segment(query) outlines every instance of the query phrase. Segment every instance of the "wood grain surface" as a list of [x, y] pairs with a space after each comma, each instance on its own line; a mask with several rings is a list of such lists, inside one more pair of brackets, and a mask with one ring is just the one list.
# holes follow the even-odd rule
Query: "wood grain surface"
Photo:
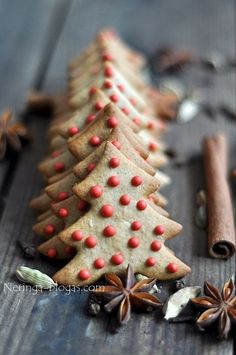
[[[87, 293], [54, 291], [35, 294], [20, 287], [13, 275], [17, 267], [22, 264], [37, 268], [51, 275], [60, 267], [59, 263], [52, 264], [40, 256], [33, 261], [24, 260], [17, 245], [17, 239], [39, 243], [40, 239], [34, 236], [31, 230], [35, 217], [28, 207], [29, 200], [41, 190], [41, 178], [35, 167], [45, 153], [47, 118], [25, 117], [32, 131], [33, 143], [16, 161], [0, 163], [1, 214], [0, 225], [1, 266], [0, 323], [0, 354], [8, 355], [19, 354], [101, 354], [105, 355], [125, 353], [138, 354], [229, 355], [234, 353], [233, 340], [220, 342], [210, 335], [199, 333], [192, 324], [168, 324], [153, 314], [134, 314], [130, 322], [116, 334], [111, 334], [109, 317], [102, 315], [96, 318], [89, 317], [86, 312]], [[185, 0], [101, 0], [91, 1], [81, 0], [67, 1], [50, 0], [32, 1], [0, 0], [0, 69], [1, 91], [0, 100], [1, 110], [9, 105], [18, 110], [22, 108], [27, 92], [34, 87], [50, 92], [61, 91], [65, 86], [67, 62], [87, 45], [99, 29], [105, 26], [114, 26], [128, 43], [152, 57], [157, 47], [164, 44], [187, 49], [198, 55], [206, 55], [215, 51], [230, 56], [236, 56], [236, 11], [235, 0], [207, 0], [203, 1]], [[170, 165], [165, 170], [172, 178], [173, 184], [164, 191], [169, 200], [168, 208], [172, 217], [184, 225], [183, 233], [168, 244], [178, 256], [191, 266], [192, 272], [185, 282], [192, 285], [202, 285], [205, 279], [220, 287], [235, 271], [235, 258], [225, 262], [212, 259], [207, 255], [207, 234], [194, 225], [195, 197], [197, 190], [204, 187], [204, 175], [201, 154], [201, 140], [204, 135], [220, 131], [225, 132], [230, 146], [230, 167], [236, 167], [236, 124], [219, 115], [213, 121], [202, 114], [190, 122], [182, 125], [172, 124], [166, 138], [167, 143], [176, 149], [185, 159], [193, 157], [192, 163], [180, 168]], [[236, 72], [217, 74], [190, 68], [180, 77], [189, 87], [198, 88], [201, 95], [214, 105], [226, 103], [235, 109], [236, 81]], [[158, 81], [159, 77], [153, 76], [154, 81]], [[235, 198], [236, 187], [232, 186]]]

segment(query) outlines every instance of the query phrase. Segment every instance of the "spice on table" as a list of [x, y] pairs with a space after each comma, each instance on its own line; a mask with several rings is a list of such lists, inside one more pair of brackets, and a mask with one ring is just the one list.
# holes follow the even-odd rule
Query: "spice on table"
[[227, 153], [226, 140], [225, 135], [220, 134], [210, 137], [206, 137], [203, 142], [203, 154], [207, 188], [208, 204], [208, 242], [209, 252], [212, 257], [223, 259], [227, 259], [234, 255], [236, 248], [235, 233], [233, 211], [229, 187], [226, 176], [227, 168]]
[[160, 93], [156, 96], [156, 112], [157, 116], [163, 119], [175, 119], [177, 114], [178, 109], [180, 102], [176, 94], [172, 92]]
[[12, 150], [17, 152], [21, 150], [22, 148], [23, 143], [28, 141], [30, 139], [30, 135], [27, 127], [22, 123], [18, 121], [18, 122], [15, 121], [11, 122], [13, 119], [13, 115], [12, 111], [8, 110], [5, 110], [0, 117], [0, 159], [4, 158], [7, 152], [8, 148], [12, 149]]
[[201, 229], [206, 229], [208, 224], [207, 211], [207, 196], [206, 191], [202, 189], [203, 190], [199, 190], [196, 195], [196, 201], [197, 207], [195, 213], [195, 224]]
[[37, 253], [36, 247], [33, 245], [25, 243], [20, 240], [19, 239], [18, 243], [22, 251], [24, 257], [30, 259], [34, 259]]
[[32, 285], [38, 288], [39, 289], [51, 289], [58, 285], [46, 274], [41, 272], [41, 271], [24, 266], [20, 266], [16, 271], [16, 275], [19, 280]]
[[206, 103], [202, 103], [201, 106], [201, 112], [205, 114], [206, 116], [212, 120], [215, 120], [217, 115], [217, 111], [216, 108], [211, 105], [212, 104]]
[[91, 297], [90, 295], [88, 302], [88, 313], [91, 315], [96, 316], [100, 313], [101, 309], [100, 303], [94, 298], [96, 297]]
[[226, 105], [227, 104], [223, 104], [219, 106], [219, 109], [220, 113], [221, 113], [228, 119], [232, 121], [236, 121], [236, 110], [234, 110]]
[[65, 112], [65, 110], [69, 110], [68, 103], [68, 96], [63, 93], [59, 93], [51, 95], [40, 92], [34, 91], [28, 95], [26, 102], [26, 108], [29, 113], [42, 114], [52, 114], [52, 113], [56, 116], [61, 114]]
[[120, 325], [126, 324], [130, 318], [132, 309], [146, 310], [150, 307], [154, 308], [162, 306], [161, 302], [153, 295], [149, 293], [155, 283], [156, 280], [152, 278], [146, 278], [142, 280], [137, 281], [131, 266], [129, 265], [126, 270], [125, 281], [121, 280], [121, 278], [114, 273], [105, 274], [105, 277], [108, 282], [108, 285], [102, 286], [98, 286], [95, 291], [92, 291], [94, 295], [106, 302], [104, 306], [105, 311], [109, 313], [119, 306], [118, 315], [118, 320]]
[[226, 57], [224, 57], [221, 53], [217, 52], [211, 54], [206, 57], [202, 57], [198, 59], [196, 59], [196, 63], [208, 70], [216, 73], [221, 72], [225, 70], [227, 66]]
[[196, 195], [196, 201], [197, 205], [201, 206], [206, 205], [207, 205], [207, 195], [205, 190], [203, 189], [202, 189], [198, 191]]
[[174, 284], [174, 289], [177, 291], [185, 287], [185, 281], [181, 279], [180, 280], [176, 280]]
[[50, 112], [53, 110], [54, 104], [53, 96], [49, 95], [39, 92], [33, 91], [28, 95], [26, 104], [28, 112]]
[[160, 48], [156, 51], [154, 61], [155, 61], [154, 66], [157, 72], [177, 72], [182, 69], [185, 66], [193, 61], [193, 56], [190, 51], [184, 50], [177, 51], [171, 48], [163, 47], [164, 48]]
[[164, 314], [165, 314], [164, 318], [167, 320], [177, 317], [187, 305], [191, 299], [199, 295], [202, 289], [198, 286], [189, 286], [180, 289], [174, 293], [169, 297], [164, 305], [163, 310]]
[[205, 310], [200, 316], [197, 320], [196, 323], [200, 330], [204, 330], [216, 322], [218, 325], [218, 329], [219, 337], [223, 339], [227, 339], [232, 328], [232, 324], [236, 322], [236, 303], [235, 288], [234, 283], [232, 279], [229, 279], [225, 284], [221, 293], [217, 288], [206, 282], [204, 286], [204, 292], [206, 296], [191, 299], [192, 302], [197, 306]]

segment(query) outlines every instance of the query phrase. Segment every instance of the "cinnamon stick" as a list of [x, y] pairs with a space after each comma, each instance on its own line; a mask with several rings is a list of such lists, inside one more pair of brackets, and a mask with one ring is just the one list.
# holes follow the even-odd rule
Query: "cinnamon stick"
[[219, 133], [217, 136], [207, 137], [203, 140], [203, 153], [208, 199], [208, 241], [209, 253], [212, 257], [220, 259], [228, 259], [235, 253], [236, 247], [235, 233], [233, 211], [229, 187], [227, 180], [227, 148], [225, 136]]

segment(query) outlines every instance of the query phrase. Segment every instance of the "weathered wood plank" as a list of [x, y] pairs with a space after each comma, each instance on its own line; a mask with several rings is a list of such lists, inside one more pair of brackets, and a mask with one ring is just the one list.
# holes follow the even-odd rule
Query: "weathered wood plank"
[[[21, 111], [28, 93], [33, 87], [37, 87], [40, 83], [38, 77], [42, 78], [42, 74], [45, 64], [47, 64], [47, 59], [50, 54], [50, 50], [54, 48], [53, 44], [57, 44], [55, 35], [59, 28], [57, 24], [56, 32], [52, 31], [53, 22], [55, 22], [55, 15], [59, 15], [58, 10], [67, 3], [62, 0], [57, 1], [55, 0], [49, 2], [45, 0], [38, 2], [33, 2], [29, 0], [18, 1], [16, 0], [1, 0], [0, 5], [0, 76], [1, 80], [0, 99], [0, 114], [6, 108], [11, 108], [16, 112]], [[7, 193], [7, 186], [12, 175], [15, 163], [15, 161], [0, 161], [0, 197], [1, 209], [0, 213], [2, 213]], [[61, 16], [57, 16], [57, 21], [61, 20]], [[47, 33], [51, 33], [51, 37], [47, 37]], [[65, 8], [62, 15], [65, 16]]]
[[[6, 354], [38, 354], [77, 353], [81, 351], [88, 353], [116, 354], [123, 352], [142, 354], [177, 354], [233, 354], [233, 345], [231, 341], [218, 343], [211, 337], [197, 333], [193, 326], [187, 324], [169, 325], [152, 315], [134, 315], [127, 327], [122, 329], [119, 334], [113, 335], [108, 331], [109, 321], [105, 321], [104, 317], [91, 318], [85, 314], [86, 293], [68, 295], [64, 292], [56, 292], [34, 295], [28, 291], [15, 292], [5, 289], [1, 299], [2, 305], [0, 334], [2, 348]], [[224, 53], [235, 53], [234, 10], [234, 1], [230, 0], [226, 2], [209, 0], [202, 2], [182, 0], [175, 2], [169, 0], [151, 1], [117, 1], [99, 0], [95, 2], [81, 1], [74, 1], [48, 72], [44, 86], [45, 90], [59, 90], [64, 87], [65, 67], [69, 59], [87, 45], [99, 28], [109, 25], [115, 26], [130, 43], [150, 54], [162, 43], [168, 43], [187, 48], [201, 54], [211, 50], [218, 50]], [[206, 234], [194, 227], [194, 199], [196, 190], [204, 185], [201, 159], [196, 164], [179, 169], [172, 167], [167, 169], [173, 179], [173, 185], [168, 189], [167, 194], [170, 200], [169, 209], [173, 217], [185, 225], [182, 235], [169, 243], [178, 256], [183, 258], [193, 269], [188, 281], [192, 284], [202, 284], [205, 278], [219, 286], [234, 270], [234, 260], [223, 262], [210, 259], [207, 255]], [[40, 188], [40, 178], [35, 168], [44, 151], [46, 122], [40, 121], [36, 123], [32, 120], [32, 128], [35, 141], [32, 149], [24, 152], [11, 189], [0, 226], [2, 238], [1, 247], [2, 281], [10, 282], [10, 286], [17, 284], [10, 278], [17, 265], [24, 263], [14, 242], [20, 236], [29, 241], [34, 239], [31, 229], [34, 219], [32, 213], [27, 210], [28, 201]], [[184, 154], [195, 154], [200, 152], [200, 142], [204, 133], [225, 130], [231, 146], [231, 152], [235, 152], [235, 126], [222, 118], [215, 123], [202, 116], [187, 124], [173, 127], [167, 138], [171, 145], [175, 144], [178, 150]], [[233, 106], [235, 100], [236, 80], [234, 75], [213, 77], [215, 85], [212, 89], [202, 89], [209, 99], [215, 102], [226, 100]], [[51, 274], [58, 266], [39, 258], [26, 264]], [[186, 78], [188, 82], [199, 80], [199, 73], [189, 72]], [[231, 165], [235, 166], [235, 154], [231, 154]]]
[[[12, 107], [17, 111], [22, 109], [28, 91], [39, 86], [54, 46], [65, 16], [70, 2], [59, 0], [32, 2], [31, 0], [15, 1], [0, 0], [0, 37], [1, 41], [0, 52], [0, 66], [1, 88], [0, 102], [1, 110], [5, 107]], [[43, 153], [47, 121], [43, 119], [39, 121], [34, 120], [29, 124], [33, 134], [38, 140], [36, 145], [34, 144], [24, 151], [20, 160], [21, 169], [17, 171], [19, 159], [1, 162], [0, 169], [1, 212], [2, 216], [0, 229], [1, 237], [1, 300], [1, 314], [0, 318], [1, 326], [1, 353], [13, 353], [21, 341], [22, 333], [17, 337], [18, 331], [22, 332], [27, 320], [26, 314], [18, 318], [18, 310], [23, 311], [22, 298], [18, 298], [19, 294], [7, 290], [7, 296], [4, 290], [4, 282], [11, 282], [12, 269], [22, 262], [16, 240], [23, 234], [27, 241], [28, 236], [32, 237], [30, 225], [33, 217], [31, 215], [22, 213], [22, 207], [26, 212], [28, 208], [28, 202], [32, 195], [38, 191], [41, 182], [36, 172], [35, 159], [40, 159]], [[26, 302], [26, 313], [30, 314], [30, 302]], [[14, 324], [18, 325], [17, 317], [22, 324], [14, 330]], [[37, 189], [27, 193], [27, 186]], [[28, 167], [32, 166], [29, 174]], [[30, 226], [28, 232], [26, 225]], [[12, 339], [13, 332], [16, 336]], [[25, 218], [29, 221], [25, 224]]]

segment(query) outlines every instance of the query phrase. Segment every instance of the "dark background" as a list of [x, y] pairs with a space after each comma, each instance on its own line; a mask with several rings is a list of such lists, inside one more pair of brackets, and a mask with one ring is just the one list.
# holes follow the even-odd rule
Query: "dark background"
[[[129, 44], [152, 56], [156, 49], [163, 44], [187, 49], [198, 55], [207, 55], [213, 51], [235, 57], [236, 29], [236, 4], [234, 0], [155, 0], [80, 0], [69, 1], [65, 0], [0, 0], [0, 110], [10, 106], [18, 111], [22, 110], [28, 90], [39, 89], [51, 92], [64, 90], [67, 62], [87, 45], [99, 29], [105, 26], [115, 27]], [[137, 314], [119, 334], [112, 335], [109, 331], [110, 320], [106, 317], [92, 318], [86, 315], [85, 307], [87, 295], [77, 293], [69, 296], [64, 293], [46, 292], [37, 295], [24, 291], [4, 291], [4, 286], [1, 291], [0, 336], [0, 352], [6, 354], [76, 354], [118, 354], [125, 351], [134, 354], [212, 354], [233, 354], [233, 341], [221, 342], [206, 334], [201, 334], [188, 324], [168, 324], [151, 314], [141, 316]], [[19, 265], [26, 264], [52, 275], [58, 266], [53, 265], [39, 257], [34, 262], [25, 262], [15, 240], [39, 241], [30, 230], [36, 218], [28, 208], [29, 200], [40, 192], [42, 181], [35, 167], [45, 153], [47, 120], [39, 117], [26, 117], [33, 134], [33, 144], [18, 158], [0, 163], [0, 233], [1, 283], [17, 284], [12, 276]], [[184, 225], [182, 235], [168, 243], [180, 258], [192, 267], [192, 272], [186, 281], [192, 285], [202, 285], [205, 279], [220, 287], [235, 271], [235, 258], [226, 262], [210, 259], [207, 254], [207, 237], [205, 232], [196, 228], [194, 222], [195, 202], [195, 192], [204, 186], [202, 161], [200, 156], [194, 163], [180, 169], [170, 166], [165, 170], [172, 176], [173, 184], [166, 191], [169, 201], [168, 209], [173, 218]], [[194, 120], [182, 125], [172, 125], [166, 140], [185, 156], [199, 155], [201, 148], [201, 139], [206, 133], [225, 131], [230, 147], [230, 167], [236, 167], [236, 124], [219, 115], [212, 121], [202, 114]], [[235, 109], [236, 80], [235, 72], [216, 74], [189, 68], [180, 78], [189, 85], [197, 87], [203, 97], [214, 105], [223, 102]]]

